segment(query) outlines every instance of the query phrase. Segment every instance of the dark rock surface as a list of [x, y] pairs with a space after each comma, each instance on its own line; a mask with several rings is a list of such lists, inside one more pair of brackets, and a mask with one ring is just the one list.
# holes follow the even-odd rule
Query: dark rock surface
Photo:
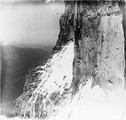
[[[117, 88], [117, 87], [121, 82], [121, 88], [124, 88], [125, 80], [124, 76], [125, 62], [125, 52], [124, 45], [125, 41], [123, 28], [122, 23], [123, 18], [122, 17], [122, 12], [118, 4], [120, 3], [116, 2], [81, 2], [77, 4], [78, 8], [78, 13], [77, 20], [76, 24], [79, 23], [77, 30], [79, 31], [77, 34], [78, 39], [77, 37], [76, 39], [76, 31], [75, 34], [75, 46], [75, 62], [74, 73], [75, 75], [73, 81], [75, 88], [74, 86], [75, 91], [77, 91], [81, 82], [84, 84], [84, 80], [86, 80], [85, 78], [90, 76], [94, 79], [92, 87], [93, 86], [98, 84], [103, 88], [108, 89], [112, 89]], [[79, 33], [81, 33], [81, 35], [78, 34]]]

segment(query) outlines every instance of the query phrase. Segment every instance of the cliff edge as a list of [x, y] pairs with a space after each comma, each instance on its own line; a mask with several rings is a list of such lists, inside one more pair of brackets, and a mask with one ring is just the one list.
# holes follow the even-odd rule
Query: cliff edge
[[60, 31], [56, 45], [53, 49], [52, 54], [49, 60], [45, 64], [34, 69], [29, 71], [29, 74], [26, 75], [26, 82], [24, 87], [24, 91], [18, 99], [17, 97], [16, 108], [16, 115], [21, 117], [28, 118], [40, 118], [45, 119], [58, 114], [63, 107], [73, 100], [74, 97], [86, 86], [87, 82], [91, 81], [91, 88], [98, 86], [106, 92], [111, 91], [116, 91], [119, 95], [123, 92], [126, 84], [125, 75], [125, 38], [126, 40], [125, 31], [125, 11], [126, 5], [124, 1], [83, 1], [69, 0], [65, 0], [65, 12], [61, 17], [59, 22], [60, 24]]

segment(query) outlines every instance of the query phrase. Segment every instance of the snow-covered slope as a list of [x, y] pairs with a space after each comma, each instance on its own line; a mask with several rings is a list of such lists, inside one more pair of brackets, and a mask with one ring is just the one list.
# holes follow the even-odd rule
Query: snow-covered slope
[[[106, 95], [99, 86], [95, 86], [92, 90], [91, 87], [92, 82], [91, 79], [89, 79], [85, 87], [84, 87], [76, 94], [72, 100], [67, 100], [67, 105], [61, 108], [60, 112], [54, 116], [50, 116], [49, 120], [85, 120], [85, 119], [88, 120], [126, 120], [126, 92], [122, 95], [124, 96], [117, 96], [115, 93], [111, 92], [110, 91], [109, 96], [106, 96]], [[15, 118], [10, 118], [10, 120], [27, 120], [26, 118], [21, 119], [20, 117], [13, 117]], [[0, 120], [7, 120], [7, 117], [5, 116], [0, 116]], [[32, 120], [34, 119], [29, 118], [28, 120]]]
[[50, 115], [50, 114], [54, 114], [57, 110], [59, 108], [57, 108], [60, 104], [62, 102], [65, 100], [66, 96], [68, 96], [71, 89], [72, 78], [73, 78], [72, 72], [73, 68], [74, 52], [74, 43], [71, 41], [58, 52], [55, 54], [51, 56], [51, 57], [44, 66], [37, 67], [36, 69], [31, 70], [27, 76], [26, 77], [26, 82], [24, 87], [24, 91], [22, 95], [17, 99], [16, 113], [19, 117], [20, 116], [27, 118], [31, 117], [34, 118], [44, 118]]

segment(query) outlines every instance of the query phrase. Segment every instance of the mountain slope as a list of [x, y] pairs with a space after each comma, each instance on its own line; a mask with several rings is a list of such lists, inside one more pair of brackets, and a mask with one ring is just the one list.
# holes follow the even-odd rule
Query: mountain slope
[[[69, 0], [65, 0], [65, 10], [64, 14], [60, 17], [60, 31], [58, 39], [56, 45], [53, 49], [51, 58], [47, 62], [44, 66], [40, 66], [36, 68], [29, 72], [26, 76], [26, 81], [23, 92], [16, 102], [16, 115], [25, 118], [37, 118], [46, 119], [57, 116], [61, 113], [61, 116], [71, 112], [63, 108], [69, 108], [70, 103], [73, 103], [71, 107], [72, 107], [74, 112], [72, 119], [77, 119], [81, 116], [83, 119], [92, 120], [100, 120], [104, 118], [107, 120], [118, 120], [121, 118], [113, 114], [125, 116], [126, 112], [125, 107], [126, 106], [124, 93], [125, 79], [125, 42], [124, 31], [122, 23], [123, 17], [123, 13], [119, 4], [124, 1], [97, 1]], [[92, 109], [88, 109], [91, 107], [86, 105], [88, 102], [85, 97], [88, 97], [88, 93], [84, 90], [88, 86], [90, 93], [91, 91], [95, 95], [91, 97], [91, 101]], [[78, 99], [81, 97], [86, 99], [82, 99], [81, 104], [79, 104]], [[87, 113], [91, 113], [93, 116], [87, 115], [85, 107], [89, 110]], [[97, 87], [99, 88], [97, 92], [90, 90], [95, 88]], [[97, 94], [102, 97], [96, 99]], [[106, 106], [109, 106], [110, 104], [109, 110], [107, 110]], [[74, 102], [77, 103], [75, 108], [74, 106]], [[90, 82], [90, 88], [88, 85], [88, 82]], [[120, 104], [112, 104], [116, 102]], [[102, 104], [102, 107], [97, 106]], [[106, 104], [107, 99], [108, 99], [108, 103]], [[69, 53], [67, 57], [65, 56]], [[88, 116], [88, 118], [84, 117]], [[124, 113], [123, 115], [122, 110]], [[116, 107], [113, 106], [116, 105]]]
[[44, 118], [49, 116], [54, 113], [58, 111], [59, 108], [57, 107], [61, 107], [60, 103], [62, 103], [71, 93], [72, 87], [71, 89], [72, 81], [72, 71], [74, 52], [74, 46], [72, 41], [65, 46], [58, 52], [51, 57], [44, 66], [40, 66], [28, 72], [30, 73], [26, 76], [26, 82], [24, 87], [24, 91], [22, 95], [17, 99], [16, 109], [16, 113], [18, 116], [22, 116], [26, 118], [32, 117], [33, 118]]
[[25, 81], [25, 76], [28, 70], [38, 66], [40, 65], [47, 60], [50, 54], [47, 52], [40, 49], [24, 48], [19, 48], [15, 46], [11, 45], [7, 45], [9, 46], [2, 46], [1, 51], [1, 66], [2, 64], [1, 69], [1, 75], [2, 93], [2, 100], [8, 102], [14, 100], [23, 92], [23, 88]]

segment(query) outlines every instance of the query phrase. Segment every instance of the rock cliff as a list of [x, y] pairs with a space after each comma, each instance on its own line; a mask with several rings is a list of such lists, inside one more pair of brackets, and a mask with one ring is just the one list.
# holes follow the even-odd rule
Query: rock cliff
[[41, 118], [45, 119], [51, 116], [55, 116], [60, 110], [63, 107], [72, 100], [81, 89], [86, 85], [87, 81], [92, 80], [92, 88], [96, 85], [100, 86], [104, 91], [123, 91], [126, 83], [125, 78], [125, 41], [126, 37], [125, 15], [125, 2], [120, 0], [116, 1], [85, 1], [69, 0], [65, 0], [65, 12], [61, 17], [59, 22], [60, 24], [60, 31], [56, 45], [53, 49], [52, 54], [50, 58], [44, 66], [40, 66], [28, 72], [30, 73], [26, 75], [26, 82], [24, 87], [24, 91], [21, 96], [17, 99], [16, 106], [16, 115], [26, 118]]

